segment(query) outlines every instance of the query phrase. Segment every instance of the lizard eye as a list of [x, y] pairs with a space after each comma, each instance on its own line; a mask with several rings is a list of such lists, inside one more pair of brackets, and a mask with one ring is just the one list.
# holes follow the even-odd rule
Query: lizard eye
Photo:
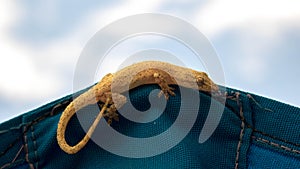
[[204, 79], [201, 77], [197, 77], [197, 78], [196, 82], [198, 86], [200, 86], [204, 85]]

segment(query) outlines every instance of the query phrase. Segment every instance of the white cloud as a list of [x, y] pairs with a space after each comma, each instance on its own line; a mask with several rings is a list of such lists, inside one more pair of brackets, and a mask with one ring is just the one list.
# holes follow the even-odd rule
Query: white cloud
[[283, 24], [283, 21], [293, 22], [300, 19], [300, 12], [299, 8], [300, 4], [300, 1], [296, 0], [290, 0], [286, 1], [282, 0], [222, 0], [212, 0], [202, 7], [202, 8], [198, 14], [199, 29], [200, 29], [205, 33], [209, 35], [215, 35], [229, 28], [238, 27], [242, 25], [246, 25], [260, 33], [269, 34], [273, 35], [277, 33], [277, 29], [280, 24]]
[[258, 57], [252, 56], [254, 57], [245, 57], [237, 58], [236, 61], [236, 70], [238, 70], [237, 73], [241, 79], [239, 80], [241, 80], [248, 83], [249, 84], [261, 84], [264, 80], [268, 73], [268, 65], [265, 63], [267, 63], [263, 57]]
[[11, 24], [18, 14], [18, 10], [16, 10], [16, 4], [11, 1], [7, 0], [7, 2], [5, 2], [5, 5], [3, 5], [4, 3], [0, 5], [0, 27], [2, 33], [3, 29], [3, 28], [7, 27], [6, 26]]
[[[127, 16], [144, 13], [157, 11], [156, 10], [160, 7], [163, 2], [160, 0], [145, 1], [135, 0], [130, 0], [110, 7], [100, 11], [96, 11], [91, 13], [87, 16], [86, 16], [80, 25], [85, 25], [82, 27], [78, 27], [70, 34], [73, 36], [77, 36], [78, 40], [84, 43], [80, 43], [82, 45], [80, 49], [83, 49], [84, 45], [88, 42], [89, 39], [93, 37], [95, 33], [101, 29], [109, 24]], [[112, 72], [116, 71], [117, 64], [121, 62], [118, 58], [110, 58], [110, 62], [114, 62], [114, 65], [101, 65], [104, 66], [102, 69], [103, 70], [105, 66], [105, 72]], [[105, 75], [103, 73], [95, 72], [95, 76], [99, 78], [99, 75]], [[130, 46], [133, 47], [135, 46]]]
[[1, 5], [0, 8], [0, 45], [0, 78], [0, 89], [1, 97], [4, 97], [8, 99], [15, 100], [30, 101], [39, 99], [43, 96], [48, 96], [55, 92], [59, 85], [54, 76], [48, 74], [44, 74], [39, 71], [36, 67], [32, 57], [34, 53], [24, 45], [19, 43], [15, 41], [9, 36], [9, 32], [8, 30], [15, 20], [19, 15], [18, 11], [20, 11], [16, 4], [12, 1], [7, 1], [6, 5]]
[[[51, 41], [47, 41], [38, 47], [25, 45], [9, 36], [7, 32], [10, 27], [16, 20], [16, 18], [21, 17], [23, 9], [18, 7], [16, 2], [8, 0], [0, 6], [0, 91], [0, 95], [12, 100], [18, 99], [24, 102], [31, 101], [40, 101], [42, 97], [45, 99], [66, 94], [60, 93], [62, 88], [71, 87], [73, 82], [71, 81], [73, 77], [65, 77], [59, 74], [67, 70], [70, 72], [74, 71], [76, 63], [81, 51], [86, 43], [95, 33], [108, 24], [126, 16], [142, 13], [151, 12], [164, 12], [163, 5], [171, 1], [156, 0], [150, 1], [132, 0], [113, 5], [103, 10], [91, 12], [88, 16], [81, 17], [78, 26], [72, 30], [58, 38]], [[191, 23], [197, 27], [207, 36], [217, 36], [228, 29], [233, 28], [251, 29], [254, 33], [262, 34], [265, 36], [275, 37], [280, 31], [280, 27], [284, 25], [282, 21], [291, 23], [300, 19], [300, 1], [296, 0], [282, 1], [284, 0], [229, 0], [225, 1], [221, 0], [212, 0], [204, 3], [198, 8], [193, 8], [197, 17], [195, 20], [193, 16], [177, 16], [188, 18]], [[245, 58], [240, 60], [240, 63], [247, 65], [252, 62], [257, 67], [242, 66], [239, 68], [244, 74], [253, 75], [253, 79], [259, 80], [263, 78], [264, 74], [260, 74], [262, 78], [256, 78], [255, 74], [266, 71], [265, 65], [266, 61], [258, 58], [254, 59]], [[46, 20], [55, 20], [58, 16], [50, 12], [47, 19], [39, 18], [43, 25]], [[49, 1], [52, 10], [45, 5], [45, 10], [54, 11], [56, 1]], [[252, 54], [258, 55], [261, 48], [257, 48]], [[179, 14], [175, 12], [170, 14], [175, 16]], [[182, 0], [178, 0], [179, 8]], [[107, 72], [112, 72], [114, 68], [110, 71], [108, 67]], [[247, 44], [241, 44], [241, 46], [247, 46]]]
[[9, 39], [1, 38], [0, 43], [2, 44], [0, 48], [1, 61], [0, 64], [0, 89], [1, 95], [11, 99], [17, 100], [19, 99], [24, 100], [34, 100], [39, 99], [43, 96], [50, 96], [57, 91], [57, 88], [59, 88], [59, 84], [53, 75], [49, 74], [44, 74], [37, 69], [31, 57], [31, 52], [26, 49], [22, 48], [22, 46], [13, 42]]
[[104, 9], [104, 10], [92, 12], [89, 16], [85, 17], [83, 21], [80, 25], [85, 25], [82, 27], [77, 27], [79, 28], [73, 32], [82, 33], [87, 33], [86, 35], [87, 37], [91, 37], [100, 29], [109, 24], [119, 19], [132, 15], [156, 11], [160, 6], [162, 2], [161, 0], [144, 1], [134, 0], [131, 0], [127, 1], [123, 1], [123, 2], [109, 8]]
[[[196, 25], [198, 29], [211, 39], [217, 39], [224, 36], [228, 32], [234, 32], [232, 39], [228, 38], [226, 43], [231, 43], [230, 46], [235, 45], [236, 49], [228, 53], [235, 56], [230, 62], [234, 62], [236, 66], [234, 67], [235, 71], [233, 73], [239, 76], [241, 81], [256, 85], [264, 83], [268, 76], [273, 76], [271, 72], [273, 68], [268, 65], [270, 59], [266, 54], [270, 52], [280, 41], [286, 28], [295, 26], [295, 24], [299, 24], [300, 18], [300, 1], [296, 0], [290, 0], [286, 1], [282, 0], [211, 0], [202, 6], [197, 14], [196, 21]], [[222, 56], [224, 60], [225, 65], [227, 60]], [[221, 51], [217, 51], [222, 55]], [[244, 84], [236, 84], [240, 86]]]
[[[26, 45], [16, 40], [9, 36], [8, 30], [16, 21], [21, 15], [23, 9], [18, 7], [16, 2], [9, 1], [4, 5], [0, 6], [0, 63], [0, 92], [2, 96], [8, 99], [17, 99], [23, 101], [38, 101], [41, 97], [46, 98], [53, 97], [58, 94], [65, 83], [72, 84], [70, 81], [64, 81], [73, 79], [69, 77], [64, 79], [59, 74], [59, 70], [63, 71], [67, 70], [74, 71], [77, 60], [85, 44], [99, 29], [108, 24], [127, 15], [131, 15], [146, 12], [150, 12], [160, 5], [160, 0], [151, 1], [145, 1], [131, 0], [104, 10], [94, 12], [88, 16], [84, 17], [78, 27], [59, 38], [51, 41], [47, 41], [38, 47]], [[53, 16], [49, 16], [49, 18], [56, 18]], [[54, 4], [52, 3], [51, 7], [54, 8]], [[49, 15], [53, 15], [51, 12]], [[40, 20], [44, 22], [42, 18]]]

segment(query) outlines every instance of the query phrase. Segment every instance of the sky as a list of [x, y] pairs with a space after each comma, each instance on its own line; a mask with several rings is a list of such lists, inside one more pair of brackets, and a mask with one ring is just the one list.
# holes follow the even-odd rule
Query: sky
[[[300, 13], [299, 9], [300, 0], [211, 0], [207, 1], [201, 0], [163, 0], [141, 1], [137, 0], [117, 1], [103, 1], [89, 0], [85, 1], [69, 0], [62, 1], [54, 0], [4, 0], [0, 7], [0, 123], [64, 96], [73, 93], [73, 82], [77, 61], [84, 47], [97, 31], [111, 23], [127, 16], [145, 13], [154, 13], [165, 14], [180, 18], [196, 27], [211, 43], [217, 53], [225, 75], [226, 86], [257, 94], [295, 106], [300, 108], [300, 100], [298, 96], [300, 92], [300, 70], [299, 66], [300, 60]], [[126, 41], [113, 51], [117, 54], [127, 56], [126, 50], [137, 51], [153, 47], [168, 51], [172, 49], [173, 55], [180, 55], [180, 59], [184, 60], [187, 66], [194, 68], [193, 62], [189, 61], [188, 56], [183, 56], [184, 50], [181, 46], [164, 37], [148, 36], [131, 41]], [[105, 72], [115, 72], [115, 67], [107, 67]], [[99, 79], [101, 75], [95, 74], [95, 83]]]

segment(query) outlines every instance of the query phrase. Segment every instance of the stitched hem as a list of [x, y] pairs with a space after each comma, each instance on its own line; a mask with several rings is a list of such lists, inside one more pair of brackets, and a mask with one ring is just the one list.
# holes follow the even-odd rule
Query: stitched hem
[[268, 145], [272, 146], [273, 147], [278, 148], [282, 150], [286, 151], [290, 153], [294, 153], [295, 154], [300, 155], [300, 150], [294, 149], [295, 148], [291, 148], [287, 146], [286, 146], [270, 141], [269, 140], [254, 136], [252, 136], [252, 140], [253, 139], [258, 142]]
[[38, 168], [38, 162], [39, 160], [37, 150], [36, 138], [34, 132], [34, 125], [32, 125], [31, 128], [31, 137], [33, 142], [33, 146], [35, 158], [34, 162], [35, 160], [35, 167]]
[[24, 159], [21, 159], [17, 160], [13, 162], [7, 163], [1, 166], [0, 169], [3, 169], [13, 167], [20, 164], [24, 163], [26, 161]]
[[[71, 99], [69, 99], [61, 103], [59, 103], [53, 106], [51, 111], [47, 112], [44, 114], [38, 117], [27, 123], [19, 125], [20, 126], [10, 128], [10, 129], [3, 131], [3, 133], [23, 127], [23, 131], [20, 136], [13, 141], [12, 142], [12, 143], [8, 145], [6, 149], [0, 153], [0, 157], [4, 155], [16, 144], [23, 138], [25, 143], [27, 142], [27, 138], [26, 134], [30, 128], [41, 121], [45, 119], [53, 116], [57, 114], [57, 111], [64, 108], [70, 103]], [[28, 148], [27, 145], [24, 145], [25, 151]]]
[[34, 169], [34, 165], [30, 162], [29, 157], [29, 152], [28, 145], [27, 141], [28, 141], [26, 134], [27, 133], [26, 128], [24, 128], [25, 132], [23, 133], [24, 143], [25, 157], [26, 161], [30, 167], [32, 169]]
[[240, 150], [242, 145], [244, 133], [245, 127], [245, 125], [243, 121], [241, 124], [241, 129], [240, 133], [239, 140], [237, 147], [236, 153], [235, 164], [235, 169], [238, 169], [239, 162]]
[[241, 121], [241, 129], [239, 137], [239, 141], [237, 147], [236, 153], [235, 164], [235, 169], [238, 169], [239, 167], [239, 160], [241, 147], [243, 142], [243, 138], [245, 130], [244, 115], [242, 105], [240, 102], [239, 97], [240, 93], [236, 93], [236, 98], [237, 104], [239, 107], [239, 114]]

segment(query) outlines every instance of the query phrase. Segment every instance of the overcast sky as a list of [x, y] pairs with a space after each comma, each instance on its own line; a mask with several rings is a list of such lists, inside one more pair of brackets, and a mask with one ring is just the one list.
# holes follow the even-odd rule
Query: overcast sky
[[[300, 107], [300, 100], [298, 95], [300, 91], [300, 70], [299, 66], [300, 60], [300, 0], [211, 0], [207, 1], [195, 0], [188, 1], [182, 0], [161, 0], [143, 1], [139, 0], [121, 1], [82, 1], [66, 0], [62, 1], [54, 0], [4, 0], [0, 6], [0, 123], [17, 115], [28, 111], [73, 92], [73, 77], [77, 61], [85, 45], [94, 34], [105, 26], [126, 16], [143, 13], [158, 13], [171, 15], [182, 19], [190, 23], [206, 36], [216, 50], [224, 71], [227, 86], [254, 93]], [[178, 54], [192, 69], [194, 65], [183, 57], [178, 45], [178, 53], [173, 53], [174, 55]], [[168, 50], [167, 43], [174, 43], [165, 39], [165, 45], [160, 45], [161, 49]], [[135, 45], [132, 49], [139, 51], [139, 46]], [[147, 45], [143, 43], [143, 49], [147, 49]], [[127, 50], [131, 45], [125, 45]], [[154, 37], [147, 37], [148, 41]], [[112, 68], [108, 72], [116, 70]]]

